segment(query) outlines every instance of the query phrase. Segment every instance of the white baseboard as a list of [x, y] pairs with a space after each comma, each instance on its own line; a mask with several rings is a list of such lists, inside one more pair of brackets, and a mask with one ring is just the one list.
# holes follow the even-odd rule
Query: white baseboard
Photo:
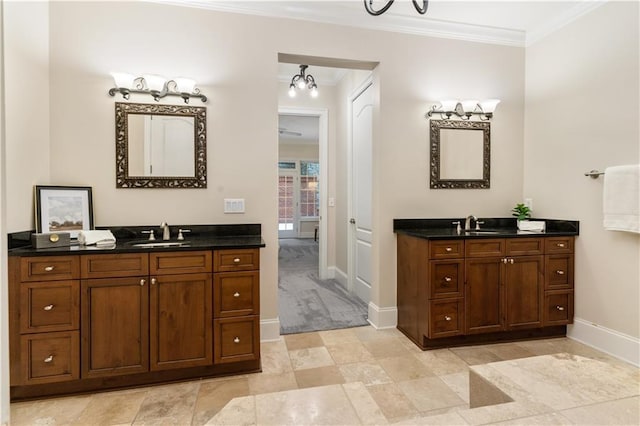
[[586, 320], [578, 318], [574, 318], [574, 324], [568, 326], [567, 335], [570, 338], [585, 344], [606, 353], [636, 366], [640, 366], [640, 339], [638, 339], [611, 329], [598, 325]]
[[394, 328], [397, 326], [397, 314], [398, 312], [396, 307], [385, 308], [381, 308], [376, 305], [372, 302], [369, 302], [368, 307], [368, 321], [373, 327], [377, 329]]
[[260, 330], [261, 342], [276, 341], [280, 339], [280, 322], [278, 317], [274, 319], [268, 319], [260, 320]]
[[348, 283], [348, 278], [347, 274], [337, 267], [335, 266], [329, 268], [330, 270], [330, 277], [334, 279], [345, 289], [347, 289]]

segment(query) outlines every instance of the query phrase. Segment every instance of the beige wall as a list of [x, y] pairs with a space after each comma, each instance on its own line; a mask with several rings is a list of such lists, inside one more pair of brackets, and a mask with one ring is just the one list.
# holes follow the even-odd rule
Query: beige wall
[[[35, 225], [33, 204], [34, 194], [33, 186], [37, 184], [49, 184], [50, 170], [50, 119], [49, 74], [50, 70], [49, 57], [49, 7], [47, 3], [6, 1], [4, 5], [4, 52], [5, 72], [6, 126], [6, 150], [7, 198], [8, 204], [7, 219], [7, 232], [33, 230]], [[64, 96], [70, 100], [76, 98], [72, 91]], [[51, 106], [56, 107], [56, 101]]]
[[580, 220], [580, 235], [576, 243], [575, 288], [575, 316], [591, 326], [605, 327], [638, 339], [640, 323], [639, 311], [640, 291], [640, 237], [636, 234], [607, 231], [602, 226], [602, 201], [603, 179], [593, 180], [582, 175], [592, 169], [604, 170], [608, 166], [640, 163], [639, 102], [639, 57], [638, 2], [609, 2], [566, 27], [527, 48], [524, 195], [533, 198], [535, 215], [541, 217], [555, 217]]
[[302, 144], [294, 145], [296, 144], [279, 143], [279, 161], [290, 160], [318, 160], [318, 145], [316, 144], [300, 145]]
[[5, 162], [6, 154], [5, 123], [4, 66], [4, 26], [3, 18], [4, 14], [4, 3], [0, 1], [0, 21], [3, 25], [0, 29], [0, 272], [0, 297], [0, 361], [0, 406], [0, 424], [4, 425], [9, 423], [10, 402], [9, 351], [8, 324], [8, 282], [7, 265], [6, 236], [7, 230], [6, 211], [6, 166]]
[[[524, 49], [398, 34], [299, 21], [221, 13], [141, 2], [54, 2], [50, 4], [50, 163], [51, 183], [91, 185], [94, 189], [95, 222], [99, 225], [174, 223], [218, 223], [261, 222], [266, 246], [262, 253], [262, 319], [277, 318], [277, 196], [275, 183], [277, 172], [277, 112], [279, 101], [277, 74], [277, 53], [282, 52], [380, 62], [373, 75], [377, 88], [374, 137], [374, 288], [371, 299], [378, 307], [395, 307], [395, 237], [392, 231], [393, 217], [461, 216], [472, 213], [481, 216], [505, 215], [522, 194], [522, 143], [524, 88]], [[171, 76], [186, 75], [195, 78], [203, 92], [208, 95], [208, 188], [204, 190], [131, 190], [115, 188], [113, 136], [115, 100], [105, 93], [113, 85], [108, 73], [117, 70], [138, 74], [150, 72]], [[428, 189], [428, 123], [424, 116], [430, 102], [446, 96], [503, 99], [493, 122], [492, 157], [492, 189], [484, 191], [434, 191]], [[11, 216], [21, 219], [30, 216], [30, 203], [15, 194], [8, 194]], [[246, 198], [245, 215], [223, 215], [222, 206], [224, 197]], [[23, 166], [29, 161], [16, 154], [9, 159]], [[30, 220], [24, 219], [11, 230], [27, 228]], [[149, 98], [132, 96], [132, 101], [150, 102]], [[30, 178], [40, 173], [31, 169]]]

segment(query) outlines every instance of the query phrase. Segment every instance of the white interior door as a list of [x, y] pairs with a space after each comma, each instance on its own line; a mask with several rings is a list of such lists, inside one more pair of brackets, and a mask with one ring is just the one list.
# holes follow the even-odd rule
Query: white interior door
[[351, 104], [351, 127], [352, 131], [351, 140], [352, 145], [351, 166], [351, 190], [350, 241], [349, 282], [351, 290], [367, 304], [370, 300], [370, 296], [372, 277], [372, 187], [372, 129], [373, 107], [373, 88], [369, 82], [360, 93], [356, 95]]

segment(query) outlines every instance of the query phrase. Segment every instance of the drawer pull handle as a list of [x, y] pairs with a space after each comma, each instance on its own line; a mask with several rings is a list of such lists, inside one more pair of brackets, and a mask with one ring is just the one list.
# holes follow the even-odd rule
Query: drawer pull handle
[[565, 308], [563, 306], [557, 305], [556, 308], [558, 311], [564, 311]]
[[444, 277], [444, 281], [447, 282], [447, 283], [452, 281], [452, 278], [447, 276], [448, 277]]
[[140, 286], [144, 286], [146, 282], [146, 281], [145, 279], [141, 279], [140, 282]]
[[233, 297], [237, 298], [240, 297], [240, 293], [239, 292], [235, 292], [233, 295]]
[[52, 304], [51, 304], [44, 306], [43, 310], [44, 309], [46, 311], [51, 311], [54, 307], [54, 305]]
[[451, 252], [452, 250], [452, 248], [450, 247], [446, 247], [445, 250], [447, 252]]
[[48, 266], [43, 269], [47, 272], [50, 272], [54, 270], [56, 268], [53, 266]]
[[54, 355], [50, 355], [43, 360], [46, 363], [50, 363], [52, 362], [54, 357], [52, 356]]
[[153, 285], [157, 284], [157, 280], [156, 278], [152, 278], [151, 280], [151, 284]]
[[560, 248], [564, 248], [565, 246], [565, 244], [563, 243], [557, 243], [556, 246]]
[[239, 337], [235, 337], [233, 340], [236, 344], [240, 342], [240, 341]]
[[452, 317], [447, 315], [445, 315], [444, 318], [446, 321], [451, 321], [452, 319]]
[[235, 263], [240, 263], [240, 258], [234, 258], [233, 261]]
[[562, 270], [556, 270], [556, 272], [555, 270], [556, 274], [560, 275], [564, 275], [566, 273]]

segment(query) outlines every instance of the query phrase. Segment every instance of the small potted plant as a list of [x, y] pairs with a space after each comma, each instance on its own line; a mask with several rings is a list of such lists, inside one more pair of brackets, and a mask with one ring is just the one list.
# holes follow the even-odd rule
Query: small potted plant
[[518, 203], [512, 210], [512, 216], [517, 217], [517, 223], [518, 229], [522, 229], [521, 228], [520, 222], [528, 220], [531, 216], [532, 211], [529, 207], [522, 203]]

